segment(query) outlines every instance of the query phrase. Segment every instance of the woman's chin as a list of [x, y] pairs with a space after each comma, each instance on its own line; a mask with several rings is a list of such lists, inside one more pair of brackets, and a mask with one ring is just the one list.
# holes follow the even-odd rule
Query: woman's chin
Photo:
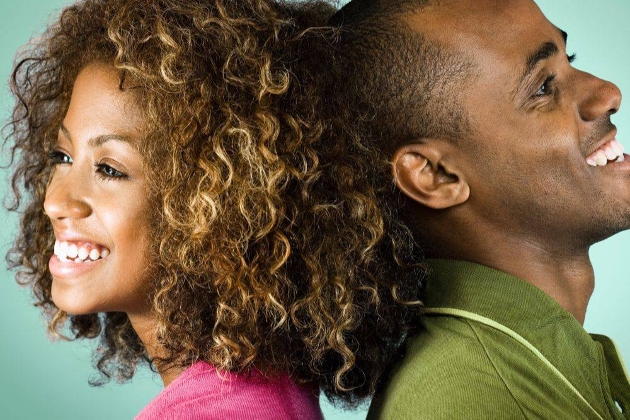
[[70, 315], [86, 315], [100, 312], [93, 305], [87, 304], [86, 300], [69, 290], [63, 288], [57, 287], [54, 281], [51, 290], [51, 294], [52, 300], [56, 307]]

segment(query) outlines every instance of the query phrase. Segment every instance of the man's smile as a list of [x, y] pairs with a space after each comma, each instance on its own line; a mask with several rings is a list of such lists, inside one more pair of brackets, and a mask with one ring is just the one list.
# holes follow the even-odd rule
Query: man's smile
[[625, 158], [624, 149], [623, 145], [615, 138], [612, 139], [601, 146], [586, 159], [587, 163], [592, 166], [606, 166], [610, 162], [618, 162], [616, 163], [624, 162]]

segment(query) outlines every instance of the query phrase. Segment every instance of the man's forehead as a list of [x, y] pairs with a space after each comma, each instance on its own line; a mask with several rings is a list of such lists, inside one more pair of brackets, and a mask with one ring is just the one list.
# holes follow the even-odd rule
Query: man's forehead
[[403, 18], [412, 30], [415, 30], [443, 45], [464, 48], [468, 46], [474, 49], [482, 49], [500, 47], [512, 43], [525, 47], [528, 40], [534, 45], [539, 42], [535, 35], [558, 36], [552, 25], [544, 16], [533, 0], [442, 0], [421, 8], [415, 13], [406, 14]]
[[499, 73], [503, 83], [509, 84], [511, 93], [520, 86], [523, 79], [539, 62], [540, 50], [545, 44], [554, 46], [556, 52], [562, 50], [562, 38], [567, 35], [549, 22], [532, 0], [444, 0], [419, 9], [416, 13], [406, 14], [403, 19], [410, 29], [421, 33], [426, 40], [435, 42], [454, 53], [466, 58], [480, 73], [492, 74], [495, 78]]

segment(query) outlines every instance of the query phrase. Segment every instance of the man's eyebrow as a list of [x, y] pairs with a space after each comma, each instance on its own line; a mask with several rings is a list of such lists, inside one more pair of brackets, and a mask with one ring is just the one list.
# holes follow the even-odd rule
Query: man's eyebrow
[[545, 42], [534, 52], [527, 57], [525, 68], [520, 79], [519, 86], [527, 79], [536, 68], [539, 63], [555, 55], [559, 52], [558, 46], [553, 42]]
[[565, 46], [567, 45], [568, 37], [568, 33], [563, 30], [558, 28], [559, 31], [564, 41]]
[[[129, 143], [134, 143], [126, 137], [118, 135], [112, 134], [104, 134], [92, 138], [88, 141], [88, 145], [92, 147], [96, 147], [100, 146], [108, 141], [114, 140]], [[62, 122], [60, 125], [60, 129], [66, 138], [72, 141], [71, 137], [68, 130]]]
[[[540, 62], [545, 60], [559, 53], [559, 47], [553, 42], [549, 41], [541, 45], [536, 51], [529, 55], [526, 61], [525, 67], [520, 78], [518, 86], [522, 86], [524, 82], [532, 73]], [[566, 46], [568, 38], [568, 34], [564, 30], [557, 28]]]

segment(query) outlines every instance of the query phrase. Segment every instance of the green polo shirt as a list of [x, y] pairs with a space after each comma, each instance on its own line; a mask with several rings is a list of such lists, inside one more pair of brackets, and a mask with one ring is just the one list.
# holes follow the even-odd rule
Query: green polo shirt
[[469, 262], [442, 260], [429, 260], [430, 273], [425, 287], [423, 301], [427, 310], [422, 331], [408, 341], [406, 355], [392, 372], [384, 389], [374, 398], [367, 419], [568, 419], [630, 419], [630, 385], [626, 371], [612, 341], [606, 337], [588, 334], [577, 320], [548, 295], [536, 287], [518, 278], [490, 268]]

